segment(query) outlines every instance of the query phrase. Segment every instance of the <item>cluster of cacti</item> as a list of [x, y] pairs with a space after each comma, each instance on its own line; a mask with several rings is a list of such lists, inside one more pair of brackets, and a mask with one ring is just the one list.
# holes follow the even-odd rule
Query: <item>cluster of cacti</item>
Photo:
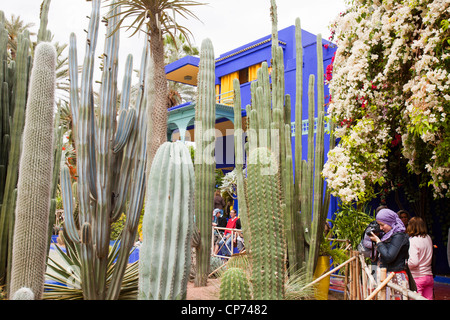
[[148, 180], [145, 212], [143, 222], [143, 241], [140, 251], [139, 280], [139, 291], [138, 298], [142, 300], [161, 300], [185, 299], [187, 291], [187, 284], [189, 276], [191, 259], [191, 241], [193, 229], [194, 210], [194, 170], [189, 151], [182, 142], [165, 142], [158, 150], [153, 160]]
[[[251, 265], [251, 280], [253, 296], [257, 299], [264, 298], [279, 299], [284, 297], [284, 285], [286, 270], [286, 253], [291, 267], [294, 271], [306, 266], [307, 273], [312, 278], [318, 255], [319, 244], [328, 209], [329, 191], [324, 193], [323, 180], [321, 173], [324, 161], [324, 91], [321, 35], [317, 36], [318, 75], [317, 79], [318, 95], [318, 111], [315, 156], [314, 152], [314, 74], [309, 77], [309, 109], [308, 156], [307, 161], [302, 160], [302, 107], [303, 65], [300, 20], [296, 19], [296, 72], [295, 147], [293, 155], [291, 143], [291, 103], [289, 95], [284, 96], [284, 77], [283, 50], [278, 45], [276, 3], [272, 0], [271, 5], [272, 27], [272, 61], [271, 90], [267, 63], [264, 62], [258, 72], [257, 81], [251, 83], [252, 104], [247, 106], [248, 138], [247, 180], [239, 179], [237, 183], [240, 211], [248, 215], [248, 230], [243, 229]], [[243, 162], [240, 112], [235, 112], [235, 142], [236, 166]], [[234, 83], [235, 105], [240, 106], [239, 82]], [[292, 159], [295, 158], [295, 171]]]
[[260, 147], [249, 151], [247, 186], [249, 232], [251, 236], [250, 254], [252, 291], [255, 299], [284, 299], [285, 258], [286, 245], [284, 227], [284, 205], [281, 198], [280, 177], [277, 168], [278, 159], [268, 148]]
[[25, 111], [27, 90], [29, 73], [31, 63], [29, 31], [19, 34], [17, 41], [16, 61], [7, 64], [7, 49], [8, 33], [5, 27], [5, 18], [2, 11], [0, 14], [0, 54], [1, 58], [0, 69], [0, 74], [2, 86], [1, 97], [1, 108], [2, 122], [1, 134], [0, 181], [0, 202], [1, 207], [0, 216], [0, 281], [4, 284], [10, 276], [9, 272], [11, 260], [12, 248], [12, 240], [14, 228], [14, 209], [16, 201], [16, 188], [18, 176], [18, 167], [20, 155], [20, 143], [22, 136], [23, 128], [25, 121]]
[[5, 27], [5, 19], [2, 11], [0, 14], [0, 54], [1, 58], [0, 69], [0, 74], [2, 86], [1, 97], [1, 104], [2, 126], [1, 130], [0, 185], [0, 203], [1, 207], [0, 216], [0, 280], [4, 284], [10, 276], [10, 266], [12, 250], [12, 241], [14, 226], [14, 211], [16, 199], [16, 188], [18, 176], [18, 165], [20, 157], [20, 146], [24, 123], [28, 81], [31, 64], [29, 32], [27, 31], [18, 35], [15, 61], [7, 64], [7, 49], [8, 33]]
[[[30, 33], [25, 30], [17, 36], [17, 50], [11, 50], [8, 56], [8, 32], [5, 27], [6, 20], [2, 11], [0, 11], [0, 82], [1, 86], [0, 97], [0, 202], [0, 285], [9, 283], [11, 272], [12, 246], [14, 227], [14, 216], [17, 192], [18, 171], [21, 148], [21, 142], [25, 119], [25, 108], [27, 101], [28, 86], [32, 65]], [[44, 0], [41, 6], [40, 21], [40, 30], [37, 42], [46, 41], [50, 38], [50, 32], [46, 29], [50, 0]], [[49, 211], [52, 212], [53, 206]]]
[[224, 273], [221, 278], [220, 289], [220, 300], [250, 300], [251, 298], [250, 286], [246, 274], [244, 270], [240, 268], [233, 267], [227, 269]]
[[26, 118], [23, 135], [23, 148], [20, 160], [14, 230], [11, 281], [9, 290], [12, 295], [22, 287], [27, 287], [33, 292], [35, 299], [42, 299], [48, 247], [48, 230], [53, 162], [53, 121], [54, 111], [56, 50], [51, 44], [43, 42], [36, 47], [34, 62], [30, 82], [26, 111]]
[[211, 244], [211, 215], [214, 208], [213, 202], [214, 198], [213, 194], [215, 185], [215, 160], [214, 156], [215, 138], [215, 64], [213, 47], [210, 39], [204, 39], [201, 45], [201, 52], [198, 79], [198, 96], [195, 115], [195, 143], [196, 143], [194, 164], [195, 170], [195, 220], [200, 236], [200, 242], [196, 249], [196, 256], [197, 272], [195, 280], [195, 286], [206, 286], [210, 266]]
[[[131, 85], [132, 55], [128, 56], [123, 84], [121, 103], [117, 120], [117, 98], [118, 52], [119, 32], [113, 32], [117, 26], [120, 11], [117, 7], [107, 15], [107, 34], [111, 36], [106, 37], [102, 65], [103, 72], [99, 96], [99, 104], [94, 113], [93, 71], [100, 15], [101, 0], [93, 0], [86, 44], [86, 51], [80, 85], [78, 85], [78, 70], [75, 34], [71, 35], [69, 52], [70, 100], [77, 153], [77, 165], [78, 175], [76, 200], [79, 206], [78, 224], [73, 215], [75, 205], [69, 170], [65, 165], [61, 171], [61, 185], [65, 218], [65, 229], [68, 239], [79, 246], [80, 254], [83, 294], [85, 299], [117, 299], [130, 252], [135, 240], [145, 192], [146, 136], [144, 81], [147, 50], [143, 53], [139, 82], [140, 88], [134, 109], [130, 107], [129, 93]], [[121, 244], [109, 287], [105, 284], [108, 274], [108, 257], [111, 223], [119, 218], [122, 213], [126, 213], [127, 219], [121, 238]]]

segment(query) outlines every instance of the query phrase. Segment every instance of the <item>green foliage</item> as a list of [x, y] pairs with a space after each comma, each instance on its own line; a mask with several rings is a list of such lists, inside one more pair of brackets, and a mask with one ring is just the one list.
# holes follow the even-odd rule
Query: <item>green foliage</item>
[[[375, 219], [374, 214], [368, 214], [363, 211], [357, 209], [352, 205], [340, 203], [340, 210], [334, 214], [333, 220], [328, 221], [333, 224], [332, 231], [332, 236], [337, 239], [345, 240], [349, 240], [351, 245], [354, 250], [356, 249], [360, 241], [364, 231], [368, 224]], [[344, 244], [340, 246], [346, 246]]]
[[[81, 272], [82, 259], [80, 258], [81, 254], [81, 249], [79, 245], [71, 243], [67, 238], [64, 238], [65, 247], [66, 251], [63, 251], [59, 246], [55, 246], [55, 254], [57, 258], [49, 258], [46, 278], [57, 282], [56, 284], [44, 283], [44, 290], [43, 300], [83, 300], [83, 278]], [[127, 264], [122, 281], [118, 298], [120, 300], [136, 300], [138, 289], [138, 271], [139, 263], [137, 261], [131, 264]], [[114, 261], [118, 258], [119, 250], [119, 241], [116, 241], [114, 245], [108, 249], [108, 270], [106, 286], [108, 287], [112, 285], [114, 271], [118, 266]]]

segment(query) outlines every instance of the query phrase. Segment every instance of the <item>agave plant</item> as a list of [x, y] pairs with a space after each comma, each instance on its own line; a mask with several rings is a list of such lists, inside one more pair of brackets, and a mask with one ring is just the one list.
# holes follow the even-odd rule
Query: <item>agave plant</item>
[[[54, 259], [49, 257], [48, 267], [46, 275], [47, 279], [57, 283], [45, 283], [43, 300], [83, 300], [82, 281], [81, 269], [80, 250], [79, 246], [71, 244], [65, 241], [66, 245], [66, 252], [55, 244], [55, 250], [59, 259]], [[127, 265], [123, 279], [118, 300], [136, 300], [138, 288], [138, 261]], [[115, 263], [119, 253], [119, 245], [120, 241], [116, 241], [109, 251], [108, 260], [108, 267], [106, 283], [109, 287], [116, 264]]]

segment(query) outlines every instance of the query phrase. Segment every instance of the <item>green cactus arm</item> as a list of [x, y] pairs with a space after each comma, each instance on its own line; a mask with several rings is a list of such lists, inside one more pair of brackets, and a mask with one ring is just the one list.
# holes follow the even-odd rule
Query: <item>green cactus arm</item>
[[210, 39], [202, 40], [199, 73], [198, 95], [195, 119], [196, 141], [195, 166], [195, 182], [196, 186], [195, 201], [196, 223], [201, 237], [200, 246], [196, 248], [197, 274], [194, 282], [196, 286], [206, 286], [210, 265], [211, 235], [212, 231], [211, 226], [211, 214], [213, 207], [213, 197], [215, 181], [215, 161], [214, 157], [215, 137], [215, 70], [214, 51], [212, 43]]
[[128, 140], [131, 131], [133, 127], [135, 114], [135, 109], [129, 109], [131, 86], [131, 79], [133, 59], [133, 55], [128, 55], [126, 63], [124, 78], [123, 83], [122, 92], [121, 103], [119, 111], [119, 119], [114, 139], [114, 148], [113, 146], [114, 153], [118, 153], [124, 146]]
[[[307, 177], [307, 182], [310, 187], [308, 189], [308, 199], [312, 199], [313, 195], [312, 190], [313, 190], [314, 160], [314, 121], [315, 123], [314, 111], [315, 107], [314, 102], [314, 96], [315, 92], [314, 89], [315, 77], [312, 73], [309, 77], [308, 96], [308, 145], [307, 162], [308, 166]], [[312, 201], [307, 208], [307, 224], [309, 229], [311, 230], [312, 210]]]
[[77, 46], [76, 37], [75, 33], [70, 33], [69, 52], [69, 56], [68, 60], [69, 64], [70, 91], [70, 104], [72, 116], [72, 121], [73, 125], [72, 129], [74, 132], [74, 136], [77, 136], [78, 119], [79, 101], [80, 100], [79, 93], [78, 77]]
[[50, 41], [50, 34], [48, 30], [47, 29], [48, 20], [48, 16], [50, 5], [51, 0], [44, 0], [41, 5], [40, 12], [40, 25], [37, 37], [38, 44], [39, 43], [43, 41]]
[[67, 235], [70, 240], [76, 243], [81, 242], [78, 234], [76, 225], [74, 217], [74, 200], [72, 190], [71, 178], [69, 168], [65, 164], [61, 169], [60, 178], [60, 182], [62, 197], [63, 204], [65, 215], [65, 230]]
[[99, 295], [96, 291], [95, 266], [95, 262], [94, 255], [95, 257], [94, 248], [92, 242], [92, 228], [90, 222], [84, 222], [81, 227], [80, 246], [81, 274], [83, 295], [86, 300], [94, 299]]
[[250, 234], [248, 231], [248, 209], [245, 194], [245, 184], [243, 168], [244, 162], [244, 148], [242, 120], [241, 97], [239, 79], [234, 79], [233, 81], [234, 97], [235, 95], [234, 104], [234, 131], [235, 157], [235, 161], [237, 185], [237, 194], [239, 201], [239, 216], [242, 222], [242, 229], [246, 240], [247, 238], [247, 248], [251, 242], [250, 238]]
[[[121, 185], [122, 189], [118, 189], [123, 193], [128, 194], [128, 187], [130, 191], [128, 200], [127, 217], [125, 228], [122, 233], [121, 246], [119, 249], [119, 255], [113, 275], [110, 287], [108, 288], [107, 299], [116, 299], [119, 297], [122, 281], [128, 262], [129, 253], [134, 244], [136, 236], [139, 219], [143, 206], [146, 189], [146, 168], [147, 146], [146, 142], [147, 130], [147, 123], [144, 115], [146, 114], [146, 105], [144, 100], [140, 99], [136, 107], [137, 116], [135, 128], [130, 134], [123, 159], [122, 164], [126, 163], [126, 168], [132, 162], [132, 167], [124, 171], [128, 172], [127, 177], [129, 176], [131, 186], [125, 185]], [[147, 56], [146, 49], [142, 55], [141, 74], [140, 80], [142, 89], [144, 87], [145, 67]], [[115, 206], [121, 206], [121, 203], [115, 203]], [[132, 156], [134, 156], [134, 161], [130, 161]]]
[[298, 211], [294, 211], [295, 206], [293, 205], [297, 202], [295, 198], [293, 164], [290, 134], [291, 132], [291, 128], [290, 124], [285, 124], [285, 133], [288, 138], [286, 141], [286, 160], [285, 171], [284, 173], [286, 177], [285, 182], [285, 202], [286, 206], [285, 217], [285, 224], [286, 236], [289, 260], [289, 264], [294, 268], [298, 268], [301, 263], [298, 259], [297, 246], [297, 240], [296, 242], [298, 225], [295, 217]]
[[[90, 200], [90, 193], [95, 194], [94, 188], [91, 188], [91, 174], [89, 170], [95, 164], [89, 156], [90, 152], [89, 147], [89, 137], [88, 133], [90, 129], [89, 116], [90, 118], [90, 109], [92, 109], [93, 94], [92, 85], [93, 81], [94, 59], [98, 35], [98, 26], [100, 18], [100, 1], [97, 0], [92, 2], [92, 9], [90, 17], [83, 67], [80, 89], [80, 98], [78, 111], [77, 128], [76, 147], [78, 155], [77, 161], [78, 183], [78, 197], [80, 209], [80, 220], [82, 224], [89, 219], [88, 213], [91, 211]], [[76, 73], [72, 74], [75, 78]], [[70, 45], [74, 44], [71, 41]]]
[[304, 214], [301, 210], [301, 203], [302, 175], [306, 174], [302, 170], [302, 149], [303, 151], [302, 138], [303, 104], [303, 52], [301, 32], [301, 26], [300, 19], [296, 17], [295, 24], [296, 58], [296, 88], [295, 111], [295, 144], [294, 148], [295, 152], [294, 159], [294, 190], [293, 209], [295, 217], [293, 222], [296, 226], [296, 252], [297, 266], [294, 266], [294, 271], [302, 267], [302, 264], [304, 260], [304, 231], [302, 224], [301, 216]]
[[149, 196], [143, 223], [143, 243], [141, 249], [139, 287], [138, 299], [184, 299], [186, 295], [188, 277], [190, 262], [190, 249], [193, 226], [193, 205], [192, 201], [194, 181], [193, 165], [187, 147], [178, 142], [174, 143], [165, 142], [158, 150], [153, 160], [147, 187], [147, 191]]
[[115, 136], [113, 149], [114, 153], [118, 153], [123, 149], [127, 142], [134, 127], [136, 120], [136, 109], [132, 108], [128, 110], [121, 110], [119, 114], [119, 121], [117, 126], [117, 130]]
[[[140, 84], [136, 101], [136, 106], [128, 111], [136, 114], [133, 126], [137, 128], [137, 131], [133, 130], [128, 140], [130, 145], [124, 149], [122, 161], [120, 169], [118, 173], [119, 177], [117, 184], [117, 189], [113, 212], [111, 217], [112, 221], [116, 221], [120, 216], [127, 200], [128, 191], [130, 180], [133, 161], [132, 160], [135, 154], [134, 142], [139, 131], [140, 139], [146, 139], [147, 143], [145, 147], [147, 149], [149, 145], [148, 142], [149, 133], [152, 129], [148, 127], [149, 123], [147, 118], [149, 105], [147, 105], [147, 101], [144, 94], [145, 83], [149, 80], [148, 70], [147, 66], [152, 60], [148, 59], [147, 40], [142, 52], [139, 82]], [[149, 171], [148, 164], [146, 163], [146, 174], [148, 177]], [[127, 122], [134, 119], [128, 119], [129, 115], [127, 117]], [[145, 132], [144, 136], [141, 135]], [[147, 163], [147, 157], [145, 157]]]

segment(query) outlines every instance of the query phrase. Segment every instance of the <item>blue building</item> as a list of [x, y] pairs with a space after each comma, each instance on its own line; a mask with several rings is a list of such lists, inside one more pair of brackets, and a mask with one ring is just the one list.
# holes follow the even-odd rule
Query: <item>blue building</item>
[[[250, 83], [256, 79], [256, 72], [264, 61], [271, 67], [271, 34], [252, 42], [220, 55], [216, 60], [215, 79], [217, 100], [216, 109], [216, 127], [217, 131], [216, 140], [216, 158], [217, 168], [222, 169], [225, 173], [234, 169], [234, 129], [233, 92], [232, 85], [233, 79], [239, 79], [241, 90], [241, 95], [243, 123], [243, 128], [246, 128], [246, 106], [251, 103]], [[296, 67], [295, 26], [291, 26], [278, 31], [278, 41], [284, 52], [285, 94], [291, 95], [291, 122], [292, 134], [295, 134]], [[179, 140], [191, 142], [195, 140], [194, 124], [195, 112], [195, 102], [189, 102], [184, 104], [173, 107], [168, 110], [168, 140], [172, 141]], [[316, 48], [317, 36], [302, 29], [303, 61], [303, 108], [304, 122], [301, 129], [303, 134], [303, 144], [307, 146], [308, 88], [309, 75], [313, 73], [317, 77], [317, 59]], [[195, 86], [197, 81], [199, 58], [187, 56], [166, 66], [167, 79]], [[323, 39], [323, 60], [324, 70], [330, 64], [336, 49], [332, 43]], [[333, 198], [330, 206], [329, 217], [336, 209], [336, 202]], [[307, 157], [307, 148], [303, 148], [303, 160]], [[328, 139], [326, 139], [325, 154], [329, 151]], [[325, 85], [325, 97], [328, 97], [328, 89]], [[294, 146], [294, 137], [292, 137], [292, 146]]]

